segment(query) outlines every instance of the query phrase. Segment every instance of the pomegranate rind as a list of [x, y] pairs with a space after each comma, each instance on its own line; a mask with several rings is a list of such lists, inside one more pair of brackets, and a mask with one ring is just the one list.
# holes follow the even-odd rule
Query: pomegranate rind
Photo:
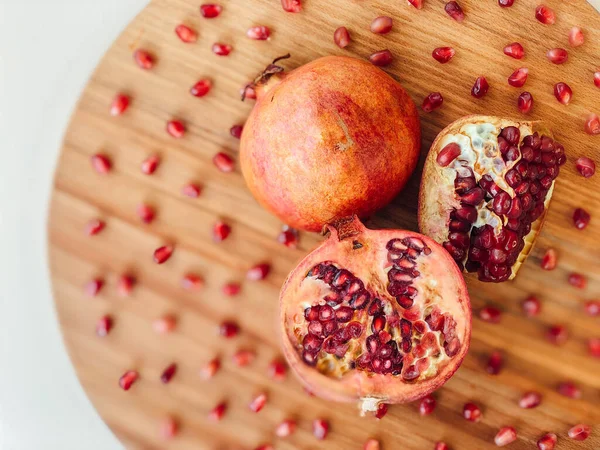
[[[523, 130], [530, 134], [537, 132], [546, 136], [553, 137], [551, 132], [540, 122], [516, 120], [494, 116], [476, 115], [469, 115], [454, 121], [441, 131], [433, 142], [425, 161], [421, 182], [418, 205], [418, 224], [420, 232], [430, 237], [438, 243], [442, 243], [448, 239], [448, 229], [451, 209], [460, 206], [460, 202], [456, 196], [454, 186], [454, 178], [448, 178], [447, 173], [436, 161], [437, 156], [442, 148], [442, 143], [448, 135], [457, 133], [466, 125], [492, 123], [498, 130], [510, 126], [518, 127], [523, 137]], [[531, 230], [524, 238], [525, 245], [516, 262], [511, 268], [510, 280], [514, 279], [522, 265], [532, 250], [546, 217], [555, 184], [555, 179], [548, 191], [544, 204], [544, 213], [535, 221], [531, 225]]]
[[[329, 228], [330, 236], [325, 242], [304, 258], [296, 268], [288, 275], [280, 294], [280, 330], [284, 355], [293, 372], [306, 388], [323, 398], [339, 402], [358, 402], [362, 412], [376, 410], [380, 403], [393, 404], [410, 402], [421, 398], [438, 389], [448, 381], [460, 366], [470, 346], [472, 312], [469, 295], [461, 271], [449, 254], [438, 244], [431, 239], [415, 232], [404, 230], [369, 230], [357, 221], [361, 232], [349, 238], [340, 238], [335, 228]], [[438, 285], [442, 285], [444, 302], [452, 303], [459, 330], [457, 334], [461, 343], [459, 351], [440, 368], [436, 375], [430, 378], [411, 383], [405, 381], [399, 376], [370, 373], [353, 369], [338, 377], [328, 376], [303, 362], [299, 350], [297, 337], [290, 332], [294, 327], [294, 317], [302, 313], [301, 303], [295, 295], [308, 272], [317, 262], [330, 261], [351, 271], [353, 267], [357, 267], [357, 258], [361, 259], [359, 265], [377, 267], [381, 253], [377, 253], [375, 249], [384, 248], [390, 239], [415, 237], [423, 241], [432, 251], [427, 257], [434, 260], [433, 269]], [[376, 286], [380, 293], [385, 292], [385, 286]], [[357, 249], [354, 243], [357, 239], [363, 246]], [[372, 285], [365, 281], [365, 285]]]

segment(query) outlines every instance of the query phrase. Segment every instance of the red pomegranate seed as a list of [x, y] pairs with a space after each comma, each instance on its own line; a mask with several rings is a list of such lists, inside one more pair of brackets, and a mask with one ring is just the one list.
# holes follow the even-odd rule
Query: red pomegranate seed
[[194, 274], [186, 274], [181, 281], [181, 285], [185, 290], [192, 291], [197, 291], [201, 289], [204, 285], [204, 280], [201, 276]]
[[566, 327], [562, 325], [552, 325], [548, 330], [546, 335], [548, 340], [555, 345], [559, 346], [565, 344], [569, 336], [569, 333]]
[[107, 156], [102, 154], [96, 154], [91, 157], [92, 166], [98, 174], [104, 174], [108, 173], [111, 169], [111, 163]]
[[584, 36], [582, 30], [578, 27], [576, 26], [572, 28], [571, 29], [569, 33], [569, 42], [572, 47], [578, 47], [584, 44]]
[[216, 421], [220, 421], [225, 413], [227, 408], [227, 403], [223, 402], [215, 406], [209, 413], [209, 419], [216, 422]]
[[425, 416], [430, 414], [434, 411], [436, 406], [436, 402], [435, 398], [431, 395], [427, 395], [426, 397], [422, 398], [419, 404], [419, 412], [421, 416]]
[[495, 436], [494, 441], [496, 445], [500, 447], [505, 446], [515, 441], [517, 438], [516, 430], [512, 427], [502, 427]]
[[243, 367], [248, 365], [254, 360], [256, 356], [255, 352], [250, 350], [243, 349], [237, 351], [233, 356], [233, 363], [239, 367]]
[[387, 16], [379, 16], [373, 20], [370, 26], [371, 33], [379, 34], [385, 34], [391, 31], [393, 25], [393, 21], [391, 17]]
[[270, 378], [276, 381], [280, 382], [286, 379], [287, 373], [287, 367], [285, 363], [280, 360], [276, 359], [271, 362], [268, 367], [267, 371]]
[[351, 39], [348, 31], [346, 27], [340, 27], [335, 30], [334, 35], [334, 41], [337, 46], [341, 48], [344, 48], [349, 45]]
[[158, 264], [162, 264], [168, 260], [171, 256], [174, 250], [173, 246], [167, 245], [168, 246], [164, 246], [160, 247], [154, 251], [153, 258], [154, 262]]
[[589, 426], [584, 424], [577, 424], [568, 430], [568, 435], [571, 439], [579, 441], [585, 440], [589, 437], [591, 430]]
[[286, 419], [277, 425], [275, 432], [276, 436], [281, 437], [287, 437], [291, 435], [295, 432], [297, 425], [295, 420], [291, 419]]
[[98, 321], [96, 325], [96, 334], [101, 337], [103, 337], [107, 336], [110, 331], [111, 330], [113, 325], [113, 321], [111, 317], [107, 315], [102, 317], [98, 320]]
[[255, 26], [248, 29], [246, 33], [247, 37], [254, 40], [269, 40], [271, 32], [269, 28], [265, 26]]
[[252, 399], [249, 405], [250, 410], [256, 413], [263, 409], [263, 408], [266, 403], [267, 399], [267, 397], [265, 393], [260, 393]]
[[377, 408], [375, 412], [375, 418], [379, 420], [383, 418], [387, 413], [390, 406], [386, 403], [380, 403]]
[[498, 2], [499, 6], [504, 7], [504, 8], [513, 6], [514, 2], [514, 0], [498, 0]]
[[533, 107], [533, 98], [532, 94], [526, 91], [520, 94], [517, 101], [517, 105], [520, 112], [524, 114], [528, 114], [531, 110]]
[[445, 146], [439, 153], [436, 159], [437, 164], [442, 167], [446, 167], [454, 161], [461, 153], [461, 149], [459, 145], [455, 143], [450, 143]]
[[568, 277], [568, 282], [573, 286], [579, 289], [583, 289], [587, 286], [587, 281], [586, 277], [578, 273], [571, 273]]
[[277, 239], [278, 242], [290, 248], [296, 248], [298, 243], [299, 236], [298, 231], [293, 228], [284, 225], [282, 230]]
[[203, 97], [209, 93], [212, 87], [212, 81], [208, 79], [201, 79], [193, 85], [189, 92], [196, 97]]
[[480, 408], [476, 405], [472, 403], [466, 403], [463, 408], [463, 417], [468, 420], [472, 422], [479, 422], [481, 419], [482, 414]]
[[217, 42], [212, 45], [212, 49], [213, 53], [219, 56], [227, 56], [230, 54], [233, 49], [231, 45]]
[[588, 350], [591, 356], [598, 358], [600, 358], [600, 338], [592, 338], [588, 340]]
[[235, 125], [230, 128], [230, 134], [235, 138], [240, 139], [243, 131], [243, 126], [241, 125]]
[[96, 235], [102, 231], [105, 227], [106, 223], [103, 221], [99, 219], [91, 219], [86, 225], [85, 231], [87, 235], [92, 236]]
[[600, 314], [600, 301], [592, 300], [588, 301], [584, 304], [584, 309], [586, 313], [587, 314], [594, 317], [595, 316], [599, 316]]
[[166, 129], [169, 134], [170, 135], [175, 138], [181, 138], [185, 133], [186, 129], [184, 125], [181, 121], [175, 120], [167, 122], [167, 124]]
[[161, 437], [165, 440], [169, 440], [173, 438], [177, 435], [178, 431], [178, 424], [175, 419], [171, 417], [167, 417], [161, 422], [160, 427], [160, 433]]
[[562, 64], [568, 60], [568, 53], [565, 49], [561, 48], [555, 48], [548, 50], [546, 57], [553, 63], [556, 64]]
[[323, 419], [315, 419], [312, 424], [313, 431], [313, 435], [318, 439], [323, 441], [326, 437], [329, 431], [329, 422]]
[[234, 296], [238, 295], [241, 289], [240, 283], [230, 282], [224, 285], [222, 289], [223, 294], [227, 296]]
[[422, 9], [423, 7], [423, 0], [408, 0], [408, 3], [415, 7], [417, 9]]
[[471, 91], [471, 95], [476, 98], [480, 98], [484, 97], [487, 93], [489, 89], [489, 85], [486, 78], [482, 76], [481, 76], [476, 79]]
[[492, 375], [496, 375], [499, 374], [503, 366], [503, 354], [499, 351], [493, 351], [490, 355], [486, 365], [486, 372]]
[[590, 113], [586, 118], [585, 126], [584, 128], [586, 132], [587, 133], [591, 135], [600, 135], [600, 119], [597, 114], [593, 113]]
[[480, 310], [479, 315], [480, 319], [487, 322], [496, 324], [500, 322], [501, 318], [501, 312], [498, 308], [491, 306], [486, 306]]
[[110, 116], [120, 116], [125, 112], [129, 105], [130, 101], [130, 97], [124, 94], [117, 94], [113, 100], [110, 109]]
[[369, 438], [365, 443], [363, 447], [363, 450], [380, 450], [381, 446], [379, 441], [373, 438]]
[[573, 217], [573, 222], [576, 228], [582, 230], [586, 228], [590, 221], [591, 217], [588, 212], [581, 208], [577, 208], [574, 212]]
[[120, 277], [117, 286], [117, 290], [120, 296], [127, 297], [131, 294], [136, 281], [134, 277], [130, 275], [125, 274]]
[[283, 6], [284, 11], [294, 13], [300, 12], [302, 8], [301, 1], [299, 0], [281, 0], [282, 8]]
[[529, 409], [537, 407], [541, 402], [541, 396], [538, 392], [530, 391], [523, 394], [519, 401], [519, 406], [525, 409]]
[[182, 187], [182, 193], [183, 195], [191, 198], [198, 198], [201, 192], [201, 187], [198, 185], [194, 183], [190, 183]]
[[173, 363], [166, 367], [162, 373], [160, 377], [161, 383], [165, 384], [169, 383], [175, 374], [177, 370], [177, 367], [175, 363]]
[[227, 224], [222, 221], [217, 221], [213, 227], [213, 240], [216, 242], [220, 242], [226, 239], [229, 235], [231, 231], [231, 227]]
[[443, 98], [440, 92], [435, 92], [430, 94], [423, 100], [422, 107], [423, 111], [428, 113], [440, 107], [443, 102]]
[[437, 61], [443, 64], [447, 63], [452, 59], [456, 52], [452, 47], [439, 47], [434, 49], [432, 53], [432, 57]]
[[393, 56], [390, 50], [386, 49], [374, 53], [369, 56], [369, 60], [373, 65], [381, 67], [391, 64], [393, 60]]
[[222, 6], [221, 6], [217, 4], [201, 4], [200, 9], [201, 15], [205, 18], [215, 18], [219, 16], [222, 11]]
[[514, 42], [504, 47], [504, 50], [503, 50], [506, 55], [511, 57], [515, 59], [522, 59], [524, 55], [524, 50], [523, 46], [519, 43], [518, 42]]
[[183, 24], [180, 24], [175, 28], [175, 32], [181, 41], [185, 43], [192, 43], [197, 41], [197, 35], [196, 31], [189, 27]]
[[566, 105], [570, 103], [572, 96], [572, 90], [567, 84], [563, 82], [559, 82], [554, 85], [554, 94], [556, 98], [561, 104]]
[[174, 316], [166, 315], [153, 321], [152, 325], [155, 332], [162, 335], [167, 334], [174, 330], [176, 326], [177, 322]]
[[221, 364], [219, 359], [215, 358], [210, 361], [203, 367], [201, 368], [199, 373], [202, 379], [207, 380], [212, 378], [217, 373], [220, 368]]
[[139, 375], [137, 371], [136, 371], [131, 370], [126, 372], [120, 377], [119, 381], [119, 385], [122, 389], [126, 391], [130, 389], [134, 382], [138, 379]]
[[243, 87], [242, 87], [240, 91], [240, 96], [241, 96], [243, 100], [248, 99], [256, 99], [257, 97], [255, 89], [251, 85], [247, 85]]
[[150, 206], [145, 204], [140, 204], [137, 208], [137, 214], [140, 219], [145, 223], [147, 224], [151, 223], [154, 219], [155, 217], [155, 213], [154, 209]]
[[153, 174], [156, 170], [160, 162], [160, 158], [156, 155], [151, 155], [144, 160], [141, 165], [141, 169], [143, 174], [149, 175]]
[[271, 268], [269, 264], [265, 263], [261, 263], [254, 266], [247, 271], [246, 278], [252, 281], [259, 281], [265, 279], [269, 273]]
[[538, 450], [554, 450], [557, 441], [557, 437], [556, 434], [552, 433], [548, 433], [543, 436], [537, 441], [537, 446]]
[[222, 152], [218, 152], [213, 158], [213, 163], [221, 172], [226, 173], [231, 173], [234, 169], [234, 160], [227, 154]]
[[535, 11], [535, 16], [538, 21], [544, 24], [550, 25], [554, 24], [556, 19], [554, 11], [550, 8], [544, 5], [539, 5]]
[[600, 71], [598, 71], [594, 73], [593, 77], [594, 83], [596, 87], [600, 88]]
[[446, 13], [452, 18], [458, 22], [462, 22], [464, 20], [465, 16], [465, 15], [462, 9], [459, 4], [455, 1], [451, 1], [447, 3], [446, 2], [445, 9]]
[[145, 70], [149, 70], [153, 68], [155, 62], [153, 57], [150, 53], [142, 49], [138, 49], [134, 52], [133, 56], [136, 63], [139, 67]]
[[434, 450], [449, 450], [449, 449], [448, 445], [444, 442], [442, 442], [440, 441], [435, 444]]
[[508, 79], [508, 84], [514, 87], [522, 87], [526, 83], [528, 76], [528, 69], [523, 67], [518, 69], [511, 74]]
[[98, 278], [88, 281], [84, 288], [85, 291], [87, 295], [93, 297], [97, 296], [104, 285], [104, 280]]
[[262, 444], [255, 448], [254, 450], [275, 450], [273, 446], [270, 444]]
[[569, 398], [576, 399], [580, 399], [582, 395], [580, 388], [570, 381], [566, 381], [561, 383], [557, 386], [557, 392], [562, 395]]
[[220, 335], [226, 338], [232, 338], [238, 335], [240, 330], [239, 331], [239, 327], [236, 322], [229, 321], [225, 321], [220, 324], [219, 331]]
[[538, 298], [534, 296], [530, 296], [524, 300], [521, 305], [524, 314], [528, 317], [534, 317], [538, 315], [541, 309], [541, 304]]
[[547, 270], [553, 270], [556, 268], [557, 264], [557, 254], [555, 249], [551, 248], [549, 248], [544, 255], [541, 261], [541, 265], [542, 269]]

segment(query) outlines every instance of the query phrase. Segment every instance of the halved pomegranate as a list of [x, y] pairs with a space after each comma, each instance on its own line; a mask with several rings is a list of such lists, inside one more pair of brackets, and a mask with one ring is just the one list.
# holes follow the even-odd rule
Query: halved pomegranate
[[459, 367], [469, 347], [471, 330], [471, 313], [469, 295], [459, 269], [447, 252], [430, 238], [406, 230], [368, 230], [354, 217], [340, 220], [329, 226], [330, 238], [306, 257], [287, 278], [280, 295], [280, 320], [284, 353], [292, 369], [309, 390], [326, 399], [344, 402], [358, 401], [362, 411], [375, 411], [380, 404], [409, 402], [427, 395], [442, 386]]
[[563, 146], [553, 140], [547, 131], [541, 129], [539, 123], [506, 119], [490, 116], [467, 116], [451, 124], [440, 133], [433, 143], [424, 167], [419, 200], [419, 224], [421, 232], [443, 245], [460, 266], [471, 272], [477, 272], [480, 280], [498, 282], [513, 278], [529, 253], [540, 230], [553, 191], [554, 181], [566, 159]]

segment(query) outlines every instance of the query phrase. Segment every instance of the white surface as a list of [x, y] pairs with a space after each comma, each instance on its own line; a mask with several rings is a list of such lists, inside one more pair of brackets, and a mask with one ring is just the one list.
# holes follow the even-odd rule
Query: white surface
[[[104, 52], [125, 26], [145, 4], [145, 0], [0, 0], [0, 450], [109, 450], [122, 448], [100, 419], [87, 399], [75, 376], [62, 343], [51, 298], [46, 261], [46, 226], [47, 205], [53, 170], [64, 130], [73, 107], [91, 72]], [[596, 7], [600, 8], [600, 0], [590, 0]]]

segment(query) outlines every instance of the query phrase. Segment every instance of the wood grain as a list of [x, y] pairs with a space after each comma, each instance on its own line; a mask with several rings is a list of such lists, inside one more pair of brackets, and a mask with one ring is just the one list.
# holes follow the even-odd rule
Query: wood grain
[[[385, 449], [432, 449], [436, 440], [446, 440], [453, 449], [494, 449], [493, 436], [502, 425], [515, 425], [520, 438], [509, 449], [531, 449], [542, 434], [551, 430], [559, 435], [559, 449], [600, 449], [600, 361], [587, 355], [586, 338], [600, 336], [599, 321], [583, 314], [583, 302], [600, 294], [600, 194], [597, 177], [585, 180], [575, 173], [574, 160], [583, 154], [599, 160], [599, 140], [583, 133], [583, 116], [600, 105], [600, 91], [592, 84], [592, 74], [600, 64], [600, 17], [584, 0], [545, 1], [557, 11], [557, 24], [545, 27], [534, 19], [535, 0], [518, 0], [511, 9], [500, 9], [495, 0], [462, 0], [467, 19], [460, 25], [443, 13], [443, 1], [427, 0], [421, 12], [400, 1], [346, 1], [306, 0], [301, 14], [283, 13], [278, 0], [222, 0], [223, 14], [209, 21], [199, 15], [197, 2], [189, 0], [158, 0], [151, 2], [114, 43], [93, 74], [72, 117], [56, 172], [49, 224], [49, 250], [55, 300], [64, 337], [78, 376], [98, 411], [128, 449], [249, 449], [270, 441], [279, 449], [359, 449], [368, 437], [379, 437]], [[258, 206], [245, 187], [238, 168], [231, 174], [218, 173], [211, 160], [218, 150], [236, 155], [238, 142], [228, 134], [231, 125], [244, 122], [253, 102], [239, 102], [239, 89], [275, 57], [291, 51], [292, 58], [284, 63], [290, 69], [323, 55], [342, 54], [363, 57], [383, 48], [391, 48], [396, 60], [385, 70], [402, 82], [418, 105], [430, 91], [441, 91], [446, 101], [440, 110], [422, 115], [423, 157], [436, 134], [451, 121], [465, 114], [517, 115], [516, 99], [520, 91], [507, 85], [506, 77], [521, 65], [531, 69], [526, 87], [536, 99], [532, 118], [545, 120], [566, 147], [569, 160], [558, 181], [548, 220], [535, 249], [515, 281], [500, 285], [484, 284], [467, 277], [475, 313], [487, 303], [503, 308], [502, 322], [495, 326], [474, 318], [472, 348], [459, 372], [437, 393], [438, 407], [430, 417], [419, 417], [416, 405], [393, 406], [383, 421], [359, 417], [353, 405], [334, 405], [306, 395], [292, 376], [277, 384], [266, 375], [267, 364], [280, 354], [276, 326], [278, 290], [287, 273], [322, 237], [302, 233], [300, 249], [290, 250], [275, 242], [282, 224]], [[416, 199], [420, 168], [405, 191], [367, 224], [371, 227], [416, 228]], [[219, 290], [227, 280], [243, 281], [248, 266], [268, 260], [274, 269], [265, 282], [244, 282], [241, 296], [227, 299]], [[571, 51], [568, 64], [554, 66], [544, 57], [548, 47], [568, 47], [567, 32], [574, 24], [583, 27], [587, 43]], [[554, 347], [544, 339], [546, 327], [559, 322], [569, 327], [571, 337], [564, 347]], [[166, 415], [176, 416], [182, 433], [170, 443], [161, 442], [157, 426]], [[155, 334], [150, 323], [166, 312], [178, 317], [177, 331], [167, 337]], [[520, 311], [520, 302], [531, 293], [543, 300], [543, 311], [537, 319], [526, 319]], [[502, 349], [506, 366], [499, 376], [489, 376], [482, 367], [492, 349]], [[139, 69], [132, 60], [132, 51], [141, 46], [156, 55], [157, 65], [151, 72]], [[380, 13], [394, 17], [394, 30], [385, 37], [371, 34], [368, 25]], [[116, 92], [131, 94], [132, 104], [123, 117], [111, 117], [107, 111]], [[211, 382], [201, 381], [197, 370], [213, 356], [222, 356], [223, 368]], [[114, 166], [111, 173], [101, 177], [90, 168], [90, 156], [100, 151], [110, 156]], [[215, 334], [219, 323], [231, 317], [240, 322], [242, 334], [228, 342]], [[200, 293], [189, 293], [180, 287], [181, 277], [189, 271], [203, 275], [207, 284]], [[285, 417], [297, 417], [300, 429], [289, 439], [277, 439], [273, 428]], [[116, 279], [127, 271], [139, 280], [130, 299], [116, 295]], [[574, 380], [584, 391], [580, 401], [558, 396], [555, 385], [566, 379]], [[520, 410], [516, 401], [526, 390], [537, 390], [545, 396], [541, 406], [532, 410]], [[317, 442], [309, 429], [312, 419], [323, 416], [331, 421], [331, 432], [326, 441]], [[563, 80], [573, 87], [574, 99], [567, 108], [553, 98], [552, 85]], [[585, 206], [594, 217], [588, 229], [579, 232], [571, 224], [571, 214], [578, 206]], [[200, 38], [196, 44], [182, 44], [172, 31], [181, 21], [198, 30]], [[561, 261], [553, 273], [539, 269], [540, 256], [548, 246], [556, 247]], [[236, 368], [230, 358], [237, 348], [255, 349], [258, 357], [248, 368]], [[476, 401], [483, 409], [483, 420], [475, 425], [464, 420], [460, 412], [465, 401]], [[595, 426], [588, 441], [574, 443], [565, 432], [579, 421]], [[271, 26], [274, 34], [269, 42], [250, 41], [244, 30], [258, 24]], [[212, 224], [222, 218], [233, 226], [231, 237], [219, 244], [212, 242]], [[159, 217], [149, 226], [139, 222], [135, 207], [143, 201], [155, 206]], [[105, 313], [115, 317], [115, 328], [106, 339], [94, 335], [95, 322]], [[215, 86], [202, 100], [191, 96], [188, 89], [201, 77], [211, 77]], [[186, 121], [188, 133], [177, 141], [165, 133], [165, 123], [174, 117]], [[175, 244], [174, 256], [160, 267], [151, 261], [154, 249], [167, 242]], [[430, 57], [434, 47], [452, 45], [458, 53], [448, 65], [441, 65]], [[476, 76], [485, 75], [492, 87], [485, 98], [477, 101], [469, 93]], [[332, 43], [333, 30], [342, 25], [350, 29], [352, 44], [343, 51]], [[105, 277], [106, 285], [97, 298], [85, 297], [82, 286], [95, 276]], [[512, 60], [501, 52], [505, 44], [521, 40], [527, 51], [523, 61]], [[141, 378], [128, 393], [118, 388], [118, 379], [127, 369], [139, 370]], [[208, 411], [222, 399], [230, 405], [225, 419], [217, 425], [206, 420]], [[163, 160], [153, 177], [141, 174], [140, 161], [156, 152]], [[247, 406], [253, 393], [268, 391], [269, 403], [259, 414], [251, 413]], [[103, 233], [90, 238], [83, 231], [87, 221], [98, 216], [108, 223]], [[568, 285], [565, 278], [574, 270], [588, 275], [588, 287], [581, 292]], [[200, 199], [181, 196], [181, 187], [192, 180], [204, 185]], [[235, 49], [229, 57], [217, 57], [209, 50], [214, 41], [229, 42]], [[170, 385], [161, 384], [159, 374], [170, 362], [177, 362], [179, 370]]]

